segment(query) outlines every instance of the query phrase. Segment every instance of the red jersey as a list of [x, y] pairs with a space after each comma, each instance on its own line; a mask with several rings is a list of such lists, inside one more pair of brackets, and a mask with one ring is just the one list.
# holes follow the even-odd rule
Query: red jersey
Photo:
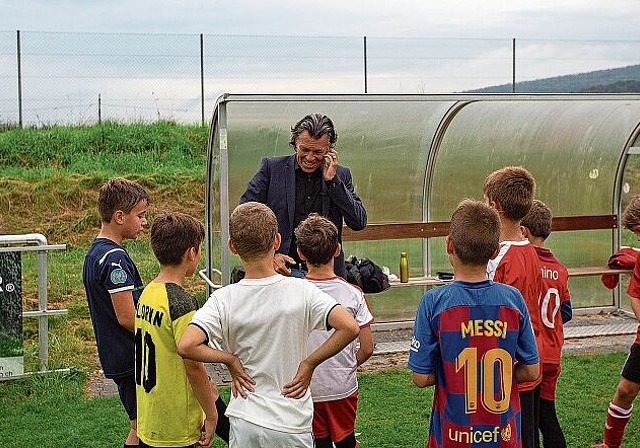
[[[498, 256], [494, 259], [489, 261], [487, 268], [488, 277], [496, 282], [507, 284], [513, 286], [521, 292], [528, 309], [538, 348], [540, 350], [541, 321], [539, 307], [542, 294], [542, 284], [541, 265], [534, 247], [527, 239], [520, 241], [504, 241], [500, 243], [500, 250]], [[542, 375], [534, 382], [518, 384], [518, 390], [527, 391], [534, 389], [541, 381]]]
[[[638, 259], [635, 264], [634, 269], [632, 274], [627, 292], [631, 299], [632, 300], [640, 300], [640, 259]], [[640, 326], [639, 324], [637, 331], [636, 339], [635, 340], [635, 344], [640, 344]]]
[[568, 287], [568, 272], [565, 266], [557, 260], [550, 250], [543, 247], [534, 246], [541, 264], [542, 283], [543, 287], [539, 310], [541, 322], [539, 343], [538, 347], [542, 363], [560, 364], [561, 352], [564, 341], [563, 321], [560, 312], [561, 306], [570, 300], [570, 295]]

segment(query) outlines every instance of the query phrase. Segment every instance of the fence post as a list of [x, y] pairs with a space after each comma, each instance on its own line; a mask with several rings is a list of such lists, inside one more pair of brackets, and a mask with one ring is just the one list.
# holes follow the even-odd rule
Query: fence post
[[21, 47], [20, 30], [17, 30], [17, 64], [18, 98], [19, 127], [22, 128], [23, 126], [23, 115], [22, 92], [22, 85], [21, 62]]
[[516, 40], [514, 37], [512, 40], [512, 93], [516, 93]]
[[200, 37], [200, 68], [201, 74], [200, 72], [201, 80], [201, 123], [204, 128], [205, 124], [205, 101], [204, 97], [205, 93], [204, 88], [204, 56], [203, 52], [204, 46], [203, 39], [203, 35], [201, 32]]
[[98, 97], [98, 124], [101, 125], [101, 95], [99, 92]]
[[364, 36], [363, 39], [363, 49], [364, 69], [364, 93], [368, 93], [367, 78], [367, 47], [366, 36]]

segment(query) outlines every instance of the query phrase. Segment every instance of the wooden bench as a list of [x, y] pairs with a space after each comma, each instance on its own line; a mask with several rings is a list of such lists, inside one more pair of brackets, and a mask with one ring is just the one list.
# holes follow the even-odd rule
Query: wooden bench
[[[342, 240], [347, 241], [360, 241], [400, 239], [444, 237], [449, 233], [450, 222], [446, 221], [428, 222], [384, 223], [369, 224], [364, 230], [354, 231], [345, 226], [342, 233]], [[552, 231], [615, 230], [618, 226], [617, 215], [590, 215], [588, 216], [575, 216], [553, 217]], [[629, 274], [632, 270], [620, 269], [612, 269], [605, 265], [600, 266], [578, 267], [568, 268], [569, 276], [591, 276], [613, 274]], [[420, 286], [435, 286], [444, 284], [450, 281], [440, 279], [434, 276], [423, 276], [421, 277], [411, 277], [407, 283], [402, 283], [396, 280], [389, 283], [393, 287]]]

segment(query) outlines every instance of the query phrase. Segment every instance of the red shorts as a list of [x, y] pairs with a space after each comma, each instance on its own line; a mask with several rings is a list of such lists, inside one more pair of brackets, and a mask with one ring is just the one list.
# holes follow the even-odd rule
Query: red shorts
[[561, 371], [561, 366], [558, 364], [542, 363], [542, 380], [540, 390], [540, 398], [544, 399], [548, 401], [555, 401], [556, 389], [557, 382]]
[[314, 413], [312, 426], [314, 438], [325, 438], [330, 437], [333, 442], [341, 441], [354, 431], [358, 396], [357, 389], [351, 396], [338, 400], [314, 403]]

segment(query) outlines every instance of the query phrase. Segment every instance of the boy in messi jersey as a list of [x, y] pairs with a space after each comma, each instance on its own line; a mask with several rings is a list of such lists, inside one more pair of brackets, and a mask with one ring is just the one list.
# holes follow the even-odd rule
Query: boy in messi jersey
[[[617, 448], [621, 445], [626, 425], [631, 417], [634, 401], [640, 391], [640, 326], [639, 324], [636, 338], [630, 349], [630, 353], [623, 367], [617, 389], [608, 407], [607, 415], [605, 423], [603, 442], [591, 448]], [[640, 194], [631, 199], [622, 216], [622, 223], [624, 227], [632, 231], [640, 242]], [[637, 320], [640, 322], [640, 262], [636, 261], [627, 292], [630, 297], [630, 303]]]
[[409, 367], [413, 372], [413, 382], [419, 387], [436, 385], [427, 448], [446, 447], [521, 447], [521, 426], [520, 403], [516, 384], [533, 380], [539, 375], [538, 353], [527, 308], [518, 289], [486, 279], [486, 263], [498, 251], [500, 224], [497, 212], [482, 202], [466, 200], [459, 204], [452, 216], [450, 231], [446, 239], [446, 248], [455, 276], [454, 282], [428, 291], [422, 299], [417, 311], [409, 356]]
[[[334, 273], [334, 259], [341, 250], [336, 226], [328, 219], [314, 213], [299, 224], [294, 231], [300, 258], [307, 263], [308, 271], [306, 279], [331, 296], [353, 316], [360, 327], [358, 339], [359, 347], [355, 339], [340, 352], [317, 367], [312, 378], [310, 388], [314, 406], [313, 431], [316, 448], [353, 448], [359, 446], [355, 436], [355, 425], [358, 396], [357, 367], [366, 361], [373, 353], [374, 344], [370, 325], [374, 320], [363, 292]], [[316, 330], [310, 334], [308, 352], [311, 353], [331, 336], [332, 331]]]
[[[487, 271], [489, 278], [497, 282], [513, 286], [521, 292], [528, 309], [535, 337], [540, 348], [539, 340], [541, 328], [538, 304], [542, 296], [542, 283], [541, 266], [534, 246], [524, 237], [521, 227], [521, 221], [531, 208], [535, 191], [535, 179], [524, 167], [510, 166], [495, 171], [486, 178], [483, 190], [485, 199], [490, 206], [498, 211], [501, 225], [500, 238], [500, 250], [497, 256], [488, 262]], [[523, 448], [539, 448], [539, 399], [541, 376], [533, 381], [524, 383], [518, 385], [522, 412], [522, 432]]]
[[198, 306], [197, 301], [183, 289], [183, 281], [195, 272], [201, 256], [201, 245], [205, 234], [203, 225], [190, 215], [174, 212], [164, 212], [155, 217], [151, 227], [150, 236], [151, 248], [160, 265], [160, 270], [156, 278], [146, 286], [138, 302], [135, 320], [136, 388], [138, 421], [137, 430], [141, 447], [184, 447], [207, 446], [212, 443], [214, 430], [223, 440], [228, 441], [229, 423], [224, 414], [226, 407], [219, 395], [215, 384], [211, 382], [203, 363], [182, 359], [177, 352], [177, 344]]
[[541, 326], [540, 328], [539, 349], [542, 374], [542, 381], [540, 387], [539, 422], [544, 448], [563, 448], [567, 446], [565, 438], [557, 417], [555, 406], [555, 397], [557, 381], [561, 370], [561, 353], [564, 342], [563, 324], [572, 319], [572, 310], [568, 285], [568, 274], [567, 270], [544, 245], [545, 241], [551, 233], [552, 219], [552, 212], [542, 201], [534, 200], [531, 209], [521, 222], [525, 236], [534, 246], [542, 266], [543, 290], [543, 296], [539, 308]]
[[[203, 307], [195, 313], [178, 346], [179, 353], [184, 357], [205, 362], [222, 362], [227, 366], [232, 377], [232, 395], [226, 414], [230, 420], [229, 447], [234, 448], [313, 447], [312, 429], [313, 407], [309, 386], [315, 368], [324, 361], [339, 352], [358, 336], [359, 330], [358, 324], [349, 313], [332, 298], [311, 283], [300, 278], [286, 277], [276, 273], [273, 260], [280, 243], [276, 216], [266, 205], [255, 202], [247, 202], [235, 208], [229, 219], [229, 250], [240, 257], [246, 274], [242, 280], [214, 291]], [[330, 338], [311, 354], [307, 353], [308, 336], [314, 329], [335, 329]]]
[[105, 375], [116, 383], [120, 399], [129, 417], [130, 427], [124, 446], [138, 446], [138, 439], [136, 433], [136, 405], [134, 367], [134, 329], [135, 307], [143, 288], [142, 280], [135, 265], [122, 245], [123, 239], [136, 239], [146, 224], [146, 215], [150, 197], [141, 185], [122, 178], [115, 178], [101, 185], [98, 198], [98, 211], [102, 222], [100, 231], [85, 256], [82, 276], [101, 364]]

